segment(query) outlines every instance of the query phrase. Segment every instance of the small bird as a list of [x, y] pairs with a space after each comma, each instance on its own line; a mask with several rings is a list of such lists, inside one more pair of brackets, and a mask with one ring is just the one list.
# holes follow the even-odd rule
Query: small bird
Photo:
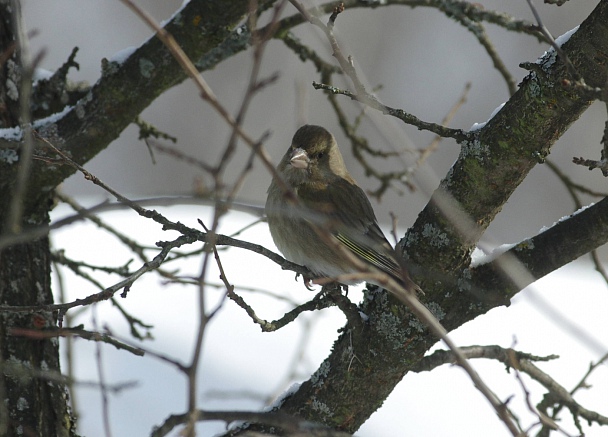
[[[281, 183], [275, 175], [268, 189], [265, 209], [271, 234], [276, 246], [288, 260], [306, 267], [314, 274], [323, 277], [333, 278], [346, 274], [360, 272], [349, 257], [327, 238], [335, 237], [336, 241], [364, 263], [390, 275], [409, 291], [421, 291], [395, 257], [395, 252], [379, 227], [372, 207], [366, 195], [348, 172], [334, 136], [323, 127], [312, 125], [304, 125], [295, 132], [291, 145], [277, 166], [277, 173], [282, 179]], [[362, 280], [339, 281], [349, 286]], [[323, 235], [323, 230], [329, 231], [329, 235]], [[293, 194], [286, 190], [287, 185]]]

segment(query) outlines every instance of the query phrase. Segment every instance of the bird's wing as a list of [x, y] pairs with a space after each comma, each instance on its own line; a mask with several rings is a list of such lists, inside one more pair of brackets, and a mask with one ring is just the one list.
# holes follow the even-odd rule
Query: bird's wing
[[310, 216], [308, 220], [319, 226], [329, 229], [336, 238], [350, 250], [359, 257], [373, 265], [377, 268], [398, 278], [402, 276], [401, 269], [392, 254], [393, 250], [379, 227], [372, 207], [367, 197], [361, 188], [345, 179], [340, 178], [331, 182], [331, 189], [325, 184], [314, 183], [304, 184], [297, 189], [298, 197]]

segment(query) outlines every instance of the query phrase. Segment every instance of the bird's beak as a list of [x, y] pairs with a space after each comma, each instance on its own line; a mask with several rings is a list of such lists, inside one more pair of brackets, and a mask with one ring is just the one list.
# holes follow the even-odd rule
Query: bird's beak
[[300, 148], [295, 148], [292, 152], [290, 160], [290, 164], [295, 168], [300, 169], [307, 169], [309, 164], [309, 158], [307, 154], [304, 150]]

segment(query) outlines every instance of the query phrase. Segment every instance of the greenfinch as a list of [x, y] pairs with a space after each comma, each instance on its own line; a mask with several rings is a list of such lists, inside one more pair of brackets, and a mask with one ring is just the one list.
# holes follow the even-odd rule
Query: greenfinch
[[[276, 246], [288, 260], [306, 267], [317, 277], [336, 278], [345, 285], [355, 284], [363, 280], [340, 279], [339, 276], [360, 272], [349, 253], [364, 262], [366, 266], [388, 274], [409, 291], [420, 291], [419, 287], [413, 283], [404, 267], [397, 261], [395, 252], [380, 229], [372, 207], [365, 193], [357, 184], [346, 168], [334, 136], [323, 127], [305, 124], [295, 132], [291, 145], [277, 166], [277, 171], [268, 189], [265, 209], [271, 234]], [[370, 279], [364, 278], [369, 282], [381, 285]], [[347, 250], [339, 250], [339, 245]]]

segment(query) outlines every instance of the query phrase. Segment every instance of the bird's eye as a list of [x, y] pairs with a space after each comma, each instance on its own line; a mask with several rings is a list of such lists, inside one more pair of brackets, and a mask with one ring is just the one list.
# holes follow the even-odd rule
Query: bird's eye
[[322, 152], [318, 152], [320, 153], [317, 153], [315, 157], [316, 157], [317, 160], [322, 158], [324, 155], [324, 153]]

